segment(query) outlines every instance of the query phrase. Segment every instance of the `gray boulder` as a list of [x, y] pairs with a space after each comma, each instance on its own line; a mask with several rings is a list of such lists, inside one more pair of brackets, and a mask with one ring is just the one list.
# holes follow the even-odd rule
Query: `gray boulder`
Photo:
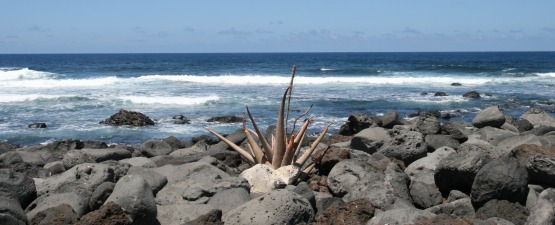
[[251, 198], [247, 190], [243, 188], [232, 188], [230, 189], [226, 189], [216, 193], [210, 199], [207, 204], [217, 209], [221, 209], [223, 214], [224, 214], [251, 200]]
[[312, 221], [314, 217], [314, 211], [308, 201], [300, 195], [290, 191], [284, 190], [276, 190], [260, 196], [223, 215], [222, 221], [226, 224], [292, 224], [307, 223]]
[[439, 205], [428, 208], [426, 211], [436, 214], [446, 214], [455, 217], [459, 217], [467, 219], [472, 219], [476, 217], [475, 211], [470, 198], [463, 198]]
[[81, 151], [91, 156], [96, 162], [100, 162], [110, 160], [119, 160], [129, 158], [131, 158], [131, 153], [129, 150], [121, 148], [116, 148], [94, 149], [89, 149], [83, 148], [85, 149], [81, 149]]
[[[246, 139], [246, 136], [243, 130], [241, 129], [239, 129], [234, 132], [226, 136], [227, 139], [232, 142], [238, 145]], [[216, 144], [209, 146], [209, 151], [221, 151], [226, 150], [231, 147], [223, 141], [221, 141]]]
[[415, 182], [411, 184], [410, 193], [413, 201], [416, 206], [422, 209], [426, 209], [433, 206], [438, 205], [442, 203], [442, 197], [440, 191], [434, 185], [428, 184], [421, 182]]
[[383, 128], [379, 127], [371, 127], [373, 128], [368, 128], [361, 131], [354, 135], [351, 141], [351, 145], [350, 145], [352, 149], [360, 150], [365, 152], [371, 154], [375, 153], [387, 140], [391, 139], [390, 135], [389, 135], [388, 131]]
[[120, 179], [116, 184], [112, 193], [105, 202], [113, 202], [121, 206], [125, 213], [131, 217], [133, 221], [150, 221], [155, 219], [157, 215], [157, 208], [155, 200], [150, 187], [145, 179], [138, 175], [127, 175]]
[[471, 190], [471, 197], [474, 204], [480, 206], [492, 199], [507, 200], [514, 202], [525, 202], [528, 192], [528, 174], [524, 166], [519, 164], [516, 159], [507, 156], [503, 156], [488, 163], [479, 170], [474, 180]]
[[371, 127], [375, 127], [376, 125], [373, 119], [366, 114], [359, 113], [361, 114], [353, 114], [348, 117], [348, 122], [344, 124], [340, 130], [339, 134], [348, 136], [356, 134], [361, 131], [367, 128]]
[[53, 161], [55, 162], [51, 162], [44, 165], [44, 169], [48, 171], [50, 176], [62, 173], [62, 172], [66, 171], [65, 168], [65, 167], [62, 161]]
[[530, 210], [530, 214], [527, 219], [526, 224], [533, 225], [550, 225], [555, 224], [555, 189], [550, 188], [541, 192], [538, 197], [537, 201], [534, 207]]
[[155, 195], [168, 183], [168, 179], [165, 176], [158, 173], [151, 169], [146, 168], [142, 167], [138, 167], [134, 166], [129, 169], [127, 174], [129, 175], [133, 174], [141, 176], [141, 177], [147, 181], [154, 195]]
[[551, 186], [555, 186], [555, 147], [542, 147], [537, 145], [529, 144], [524, 144], [517, 147], [512, 150], [511, 155], [517, 159], [521, 165], [524, 165], [528, 172], [529, 176], [529, 182], [532, 184], [542, 184]]
[[189, 163], [180, 165], [167, 165], [157, 168], [153, 168], [154, 171], [160, 174], [165, 176], [168, 180], [168, 184], [175, 183], [188, 180], [190, 176], [195, 176], [199, 174], [206, 177], [213, 177], [226, 178], [231, 176], [218, 168], [205, 162], [193, 162]]
[[489, 127], [484, 127], [479, 130], [474, 134], [479, 135], [479, 139], [482, 140], [486, 141], [492, 144], [492, 145], [496, 145], [500, 143], [502, 141], [508, 138], [514, 137], [518, 135], [518, 133], [501, 129], [497, 128]]
[[513, 136], [505, 139], [497, 144], [497, 149], [499, 149], [503, 155], [509, 155], [513, 149], [521, 145], [526, 144], [532, 144], [540, 146], [542, 146], [541, 139], [536, 136], [532, 134], [526, 134], [528, 135], [523, 135]]
[[81, 194], [77, 192], [67, 192], [69, 193], [46, 194], [39, 197], [29, 205], [25, 211], [28, 218], [31, 220], [39, 213], [44, 211], [50, 208], [55, 207], [66, 204], [72, 207], [75, 212], [80, 216], [84, 215], [88, 210], [88, 197]]
[[30, 222], [30, 224], [37, 225], [47, 225], [51, 224], [62, 225], [72, 225], [76, 223], [79, 219], [79, 215], [75, 212], [71, 206], [67, 204], [62, 204], [55, 207], [49, 208], [38, 213], [35, 216]]
[[395, 209], [382, 212], [375, 215], [371, 220], [366, 223], [368, 225], [396, 224], [416, 224], [417, 221], [429, 218], [435, 217], [436, 215], [430, 212], [422, 210], [419, 210], [415, 208], [402, 208], [400, 209]]
[[222, 178], [213, 174], [201, 174], [189, 176], [187, 180], [169, 183], [161, 190], [156, 194], [156, 200], [159, 205], [166, 205], [184, 203], [199, 204], [203, 204], [209, 201], [212, 196], [218, 192], [228, 189], [237, 188], [241, 188], [249, 191], [250, 185], [244, 178], [234, 177], [230, 177]]
[[342, 203], [344, 203], [344, 202], [341, 198], [335, 197], [328, 193], [320, 192], [315, 192], [316, 209], [317, 215], [321, 214], [325, 212], [327, 208], [332, 207], [336, 207]]
[[111, 194], [113, 192], [115, 185], [115, 183], [111, 182], [104, 182], [95, 189], [91, 195], [89, 199], [89, 208], [91, 211], [100, 208], [105, 202]]
[[446, 134], [450, 136], [461, 143], [462, 143], [468, 140], [468, 136], [471, 132], [467, 129], [465, 127], [462, 123], [447, 123], [441, 126], [441, 128], [442, 134]]
[[441, 135], [437, 134], [439, 135], [426, 135], [425, 137], [425, 141], [428, 147], [429, 152], [430, 151], [435, 151], [435, 150], [445, 146], [449, 147], [453, 149], [458, 149], [459, 145], [460, 145], [459, 141], [455, 140], [455, 139], [448, 135]]
[[425, 135], [433, 134], [437, 134], [440, 130], [440, 125], [438, 117], [432, 113], [420, 113], [420, 116], [416, 118], [414, 123], [412, 125], [413, 129]]
[[164, 205], [158, 206], [158, 214], [157, 218], [160, 224], [167, 225], [183, 225], [211, 212], [214, 208], [213, 206], [204, 204], [174, 204], [170, 205]]
[[505, 123], [506, 119], [502, 112], [500, 111], [498, 106], [491, 106], [482, 110], [476, 115], [472, 121], [473, 126], [480, 128], [488, 126], [495, 127], [499, 128], [500, 127]]
[[478, 151], [487, 153], [491, 158], [497, 158], [502, 155], [502, 153], [497, 147], [486, 141], [478, 139], [472, 138], [467, 141], [459, 146], [459, 152], [463, 151], [466, 152], [471, 152]]
[[0, 224], [12, 225], [24, 225], [28, 224], [28, 220], [26, 215], [18, 201], [18, 200], [8, 197], [0, 196]]
[[22, 208], [27, 207], [36, 197], [37, 193], [35, 183], [31, 178], [21, 173], [14, 172], [9, 169], [0, 169], [0, 196], [4, 196], [8, 198], [12, 198], [18, 201]]
[[408, 165], [417, 160], [426, 156], [427, 152], [427, 146], [424, 139], [424, 135], [422, 133], [414, 131], [410, 131], [406, 132], [402, 132], [398, 134], [393, 136], [390, 140], [386, 141], [382, 147], [377, 151], [380, 153], [388, 157], [398, 159], [402, 161], [407, 165]]
[[435, 185], [434, 173], [440, 161], [444, 158], [451, 154], [455, 153], [454, 149], [447, 147], [443, 147], [438, 149], [431, 153], [428, 153], [427, 156], [417, 160], [412, 163], [405, 168], [405, 173], [408, 175], [412, 182], [421, 182], [429, 184]]
[[491, 218], [498, 217], [509, 221], [516, 225], [524, 225], [529, 215], [529, 211], [523, 206], [517, 203], [513, 203], [506, 200], [502, 200], [492, 199], [483, 206], [476, 211], [476, 218], [485, 220]]
[[103, 164], [96, 164], [86, 163], [75, 166], [69, 170], [68, 170], [63, 173], [47, 178], [42, 182], [36, 185], [38, 195], [42, 195], [46, 193], [57, 193], [70, 192], [77, 189], [84, 189], [92, 193], [99, 185], [107, 181], [114, 181], [114, 171], [110, 166]]
[[153, 157], [163, 155], [167, 155], [171, 153], [174, 150], [171, 145], [166, 142], [163, 141], [158, 139], [152, 139], [145, 142], [139, 146], [139, 150], [144, 156], [149, 157]]
[[153, 168], [157, 167], [155, 163], [151, 159], [144, 157], [135, 157], [131, 158], [128, 158], [120, 160], [120, 162], [127, 163], [131, 165], [131, 166], [135, 166], [147, 168]]
[[119, 126], [123, 125], [132, 126], [145, 126], [154, 125], [155, 123], [147, 116], [139, 112], [129, 111], [122, 109], [117, 113], [113, 114], [111, 117], [100, 122], [100, 124], [103, 124]]
[[491, 161], [490, 155], [484, 151], [478, 150], [472, 151], [459, 149], [459, 152], [451, 154], [440, 161], [436, 169], [434, 176], [435, 183], [439, 190], [446, 195], [452, 190], [459, 190], [465, 193], [470, 193], [471, 188], [475, 177], [479, 170], [486, 164]]
[[382, 115], [382, 127], [389, 129], [393, 128], [396, 125], [403, 125], [401, 118], [398, 113], [394, 110], [390, 110], [392, 111], [388, 111], [383, 117]]
[[555, 127], [555, 118], [551, 117], [547, 112], [541, 109], [537, 108], [533, 108], [526, 112], [525, 114], [521, 115], [520, 119], [524, 119], [528, 121], [535, 127], [544, 126]]
[[62, 161], [66, 170], [71, 168], [77, 165], [87, 163], [94, 163], [96, 162], [93, 157], [88, 154], [87, 153], [80, 150], [70, 150], [63, 155]]

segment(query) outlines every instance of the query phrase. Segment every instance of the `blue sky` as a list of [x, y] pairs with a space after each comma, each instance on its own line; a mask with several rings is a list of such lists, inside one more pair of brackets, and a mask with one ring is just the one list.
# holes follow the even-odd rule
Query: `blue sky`
[[66, 0], [36, 1], [6, 0], [1, 3], [3, 11], [0, 15], [0, 53], [112, 53], [159, 52], [163, 53], [184, 52], [361, 52], [408, 51], [555, 51], [555, 0], [515, 1], [511, 0], [461, 1], [437, 0], [423, 0], [329, 1], [325, 0], [291, 1], [244, 1], [240, 0], [214, 1], [179, 1], [111, 0], [84, 1]]

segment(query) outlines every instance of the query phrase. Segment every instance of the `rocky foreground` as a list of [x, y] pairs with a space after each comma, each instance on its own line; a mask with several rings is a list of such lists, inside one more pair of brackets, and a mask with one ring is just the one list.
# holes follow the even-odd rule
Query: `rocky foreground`
[[[314, 153], [312, 160], [316, 166], [308, 176], [302, 176], [292, 185], [275, 184], [273, 190], [255, 193], [244, 175], [245, 170], [252, 167], [226, 144], [207, 137], [200, 137], [190, 141], [184, 141], [171, 137], [159, 140], [150, 140], [138, 146], [115, 145], [109, 146], [102, 142], [69, 140], [21, 148], [7, 143], [0, 144], [0, 224], [456, 224], [555, 224], [555, 119], [540, 109], [532, 109], [518, 119], [505, 115], [495, 105], [479, 112], [471, 123], [440, 123], [436, 113], [423, 111], [412, 121], [401, 121], [396, 112], [392, 111], [380, 118], [372, 118], [362, 114], [352, 115], [342, 128], [339, 135], [334, 135]], [[237, 144], [244, 144], [245, 136], [243, 132], [235, 132], [226, 137]]]

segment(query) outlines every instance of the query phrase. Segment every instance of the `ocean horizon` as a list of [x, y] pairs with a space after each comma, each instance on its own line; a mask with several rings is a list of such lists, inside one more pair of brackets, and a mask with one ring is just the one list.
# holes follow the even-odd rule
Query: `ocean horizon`
[[[231, 133], [242, 124], [222, 124], [205, 122], [210, 117], [227, 115], [242, 116], [248, 106], [259, 124], [264, 128], [275, 123], [280, 97], [289, 83], [292, 66], [297, 65], [292, 105], [293, 117], [313, 105], [310, 115], [314, 116], [313, 133], [332, 122], [331, 133], [335, 133], [352, 113], [365, 113], [371, 116], [379, 116], [393, 109], [406, 119], [419, 110], [438, 110], [444, 117], [441, 122], [458, 121], [470, 122], [478, 111], [492, 105], [498, 105], [506, 114], [517, 118], [531, 108], [538, 107], [553, 113], [555, 107], [555, 52], [509, 52], [343, 52], [273, 53], [148, 53], [0, 54], [0, 141], [23, 145], [30, 145], [66, 139], [76, 139], [135, 144], [154, 138], [174, 136], [183, 140], [208, 133], [204, 126], [222, 133]], [[99, 123], [120, 109], [142, 112], [157, 122], [156, 126], [147, 127], [114, 127]], [[181, 114], [191, 120], [191, 124], [173, 124], [171, 117]], [[26, 125], [42, 121], [49, 126], [43, 129], [31, 129]], [[481, 94], [480, 99], [471, 99], [461, 96], [470, 90]], [[446, 96], [435, 96], [437, 92], [444, 92]]]

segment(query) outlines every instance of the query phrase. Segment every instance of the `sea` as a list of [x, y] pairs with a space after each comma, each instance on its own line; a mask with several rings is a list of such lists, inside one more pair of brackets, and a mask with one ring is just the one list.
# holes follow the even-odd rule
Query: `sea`
[[[444, 117], [440, 122], [461, 121], [470, 122], [477, 112], [489, 106], [498, 105], [505, 114], [517, 118], [531, 108], [538, 107], [552, 113], [555, 108], [555, 52], [471, 52], [413, 53], [220, 53], [162, 54], [0, 54], [0, 141], [26, 146], [68, 139], [92, 140], [113, 143], [139, 144], [147, 140], [172, 136], [185, 140], [202, 135], [209, 135], [205, 128], [209, 128], [225, 134], [242, 127], [241, 123], [226, 124], [206, 122], [211, 117], [228, 115], [241, 116], [248, 106], [259, 126], [263, 129], [276, 123], [281, 97], [289, 84], [293, 66], [297, 66], [290, 107], [290, 118], [298, 117], [311, 106], [308, 116], [314, 118], [308, 133], [316, 134], [331, 123], [330, 133], [336, 133], [352, 113], [365, 113], [371, 116], [380, 116], [394, 109], [406, 120], [420, 110], [438, 110]], [[156, 125], [145, 127], [119, 127], [99, 124], [121, 109], [140, 112], [155, 120]], [[190, 120], [190, 124], [174, 124], [172, 118], [181, 114]], [[461, 96], [470, 90], [481, 94], [480, 99], [471, 99]], [[28, 128], [28, 124], [46, 122], [47, 128]], [[435, 96], [435, 92], [443, 92], [448, 96]]]

